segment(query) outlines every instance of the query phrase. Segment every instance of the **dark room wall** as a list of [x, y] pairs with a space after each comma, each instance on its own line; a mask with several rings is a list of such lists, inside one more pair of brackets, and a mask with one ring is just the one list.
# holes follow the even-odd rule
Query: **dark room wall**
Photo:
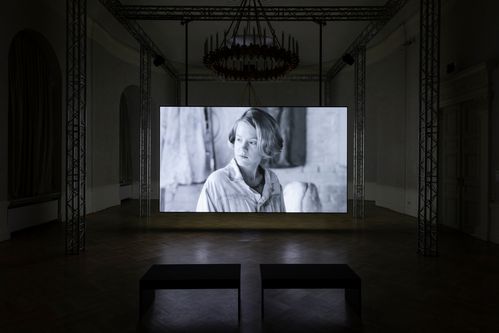
[[[468, 2], [455, 0], [448, 0], [443, 2], [443, 7], [441, 39], [441, 61], [442, 77], [445, 81], [447, 76], [464, 71], [482, 64], [486, 66], [489, 73], [490, 94], [489, 125], [489, 183], [490, 211], [488, 231], [485, 238], [495, 242], [499, 242], [499, 181], [497, 174], [499, 167], [499, 132], [495, 129], [499, 128], [499, 110], [498, 95], [499, 75], [497, 75], [497, 64], [499, 60], [499, 26], [496, 15], [499, 11], [499, 2], [494, 0], [483, 0], [472, 4]], [[455, 73], [446, 74], [447, 64], [455, 63]]]
[[[119, 150], [119, 103], [121, 94], [126, 85], [139, 84], [139, 59], [138, 44], [134, 47], [130, 47], [130, 39], [124, 42], [107, 31], [119, 28], [102, 5], [96, 2], [91, 4], [87, 24], [87, 81], [87, 213], [119, 204], [119, 166], [118, 162]], [[30, 29], [42, 34], [48, 41], [55, 52], [62, 70], [63, 80], [62, 104], [63, 114], [61, 121], [63, 141], [61, 166], [65, 171], [65, 94], [66, 22], [64, 1], [36, 1], [22, 0], [5, 3], [3, 7], [0, 34], [0, 103], [0, 211], [0, 240], [8, 239], [11, 230], [15, 230], [27, 220], [34, 224], [41, 223], [57, 218], [57, 205], [39, 204], [8, 210], [9, 203], [7, 198], [8, 132], [8, 52], [12, 38], [21, 30]], [[154, 110], [158, 109], [159, 104], [173, 103], [175, 99], [175, 84], [171, 77], [158, 68], [152, 68], [152, 105]], [[153, 151], [157, 144], [158, 130], [153, 130]], [[152, 123], [159, 122], [159, 112], [152, 112]], [[153, 182], [158, 182], [158, 168], [152, 170]], [[152, 165], [157, 165], [157, 156], [153, 155]], [[64, 185], [64, 171], [60, 176]], [[94, 21], [95, 16], [102, 21]], [[111, 23], [113, 29], [106, 27]], [[64, 192], [61, 197], [64, 201]]]
[[[418, 22], [413, 18], [395, 29], [375, 45], [370, 45], [366, 52], [366, 117], [365, 140], [365, 163], [366, 199], [375, 201], [377, 205], [415, 216], [417, 208], [417, 157], [418, 109], [417, 105], [418, 73], [417, 69], [419, 49], [416, 38], [418, 31]], [[353, 149], [354, 84], [353, 75], [354, 66], [346, 66], [331, 83], [332, 104], [346, 104], [350, 106], [349, 121], [349, 181], [351, 182], [353, 159], [352, 153]]]
[[[17, 33], [22, 30], [29, 29], [41, 34], [47, 39], [52, 49], [54, 50], [61, 69], [65, 68], [65, 35], [64, 31], [61, 27], [65, 22], [58, 12], [40, 2], [36, 1], [21, 0], [19, 1], [2, 3], [2, 7], [0, 25], [0, 74], [0, 240], [9, 239], [11, 227], [8, 221], [8, 205], [9, 205], [7, 192], [8, 186], [8, 95], [9, 91], [8, 84], [8, 58], [9, 50], [12, 40]], [[52, 206], [47, 213], [49, 216], [57, 215]], [[40, 216], [44, 216], [40, 210], [35, 210], [34, 214]], [[62, 93], [63, 99], [66, 93], [63, 89]], [[61, 126], [63, 123], [63, 119], [61, 119]]]
[[[367, 55], [366, 142], [366, 192], [371, 193], [365, 198], [373, 199], [380, 205], [415, 216], [417, 207], [418, 156], [419, 68], [419, 10], [412, 18], [408, 19], [378, 44], [369, 46]], [[494, 129], [499, 128], [498, 75], [497, 65], [499, 61], [499, 25], [495, 17], [499, 9], [499, 2], [488, 0], [472, 5], [466, 2], [454, 0], [443, 0], [442, 5], [441, 32], [441, 83], [446, 82], [481, 65], [486, 67], [489, 74], [490, 96], [489, 123], [488, 157], [488, 186], [490, 203], [483, 205], [484, 215], [489, 215], [488, 226], [481, 226], [482, 231], [477, 237], [499, 242], [499, 207], [498, 203], [499, 183], [498, 175], [499, 165], [499, 133]], [[332, 83], [333, 103], [353, 104], [353, 80], [350, 68], [345, 68]], [[447, 73], [447, 64], [455, 64], [454, 72]], [[383, 102], [390, 95], [394, 96], [388, 104]], [[403, 38], [397, 43], [397, 34], [401, 34]], [[387, 186], [399, 189], [395, 191], [387, 190]], [[374, 139], [376, 144], [370, 143]]]

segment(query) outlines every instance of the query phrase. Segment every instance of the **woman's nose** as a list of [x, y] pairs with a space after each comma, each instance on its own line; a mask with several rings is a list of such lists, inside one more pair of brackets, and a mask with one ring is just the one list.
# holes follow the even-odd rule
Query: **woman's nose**
[[248, 149], [249, 143], [245, 141], [242, 143], [242, 148], [246, 150]]

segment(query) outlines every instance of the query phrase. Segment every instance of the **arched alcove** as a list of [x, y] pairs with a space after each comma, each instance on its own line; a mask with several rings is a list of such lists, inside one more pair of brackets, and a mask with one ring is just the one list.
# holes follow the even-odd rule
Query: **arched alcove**
[[11, 232], [20, 229], [60, 218], [61, 177], [62, 159], [62, 74], [57, 57], [49, 41], [41, 34], [32, 30], [22, 30], [15, 35], [10, 44], [8, 59], [8, 192], [9, 206], [8, 219]]
[[30, 30], [24, 30], [17, 33], [11, 42], [8, 61], [9, 99], [8, 105], [9, 125], [8, 143], [9, 151], [9, 177], [8, 192], [10, 204], [31, 199], [35, 201], [44, 196], [58, 194], [61, 190], [61, 128], [62, 80], [60, 67], [55, 53], [47, 39], [38, 32]]
[[132, 187], [134, 183], [138, 178], [138, 165], [134, 161], [138, 160], [137, 146], [139, 126], [140, 98], [140, 90], [138, 86], [134, 85], [130, 85], [124, 89], [121, 95], [119, 108], [120, 116], [120, 124], [119, 128], [120, 132], [119, 141], [120, 162], [119, 164], [120, 194], [120, 198], [124, 199], [132, 197]]

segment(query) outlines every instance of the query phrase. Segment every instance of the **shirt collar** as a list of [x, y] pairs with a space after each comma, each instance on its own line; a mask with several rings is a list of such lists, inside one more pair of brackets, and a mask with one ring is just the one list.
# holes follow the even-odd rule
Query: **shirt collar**
[[[264, 187], [262, 191], [262, 198], [265, 200], [269, 197], [274, 190], [274, 185], [271, 178], [270, 172], [265, 168], [260, 165], [259, 167], [263, 170], [265, 181]], [[230, 171], [229, 175], [231, 180], [234, 181], [240, 181], [244, 182], [244, 180], [240, 170], [234, 158], [230, 161], [229, 165], [230, 167]]]
[[[230, 161], [229, 165], [231, 170], [230, 175], [231, 180], [240, 180], [244, 181], [244, 180], [238, 165], [234, 158]], [[266, 169], [260, 165], [259, 166], [259, 167], [263, 172], [266, 184], [271, 182], [270, 176]]]
[[230, 167], [230, 179], [234, 181], [244, 181], [243, 177], [237, 164], [237, 163], [234, 158], [230, 161], [229, 165]]

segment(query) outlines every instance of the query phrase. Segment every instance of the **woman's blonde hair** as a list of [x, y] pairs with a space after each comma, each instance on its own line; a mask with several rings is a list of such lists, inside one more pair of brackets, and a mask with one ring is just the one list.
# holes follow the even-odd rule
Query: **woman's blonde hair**
[[281, 135], [279, 126], [275, 119], [268, 113], [258, 108], [251, 108], [246, 111], [243, 114], [234, 124], [229, 134], [229, 143], [234, 144], [237, 126], [239, 122], [243, 121], [255, 128], [257, 137], [257, 147], [264, 159], [268, 159], [273, 158], [281, 152], [283, 147], [283, 140]]

